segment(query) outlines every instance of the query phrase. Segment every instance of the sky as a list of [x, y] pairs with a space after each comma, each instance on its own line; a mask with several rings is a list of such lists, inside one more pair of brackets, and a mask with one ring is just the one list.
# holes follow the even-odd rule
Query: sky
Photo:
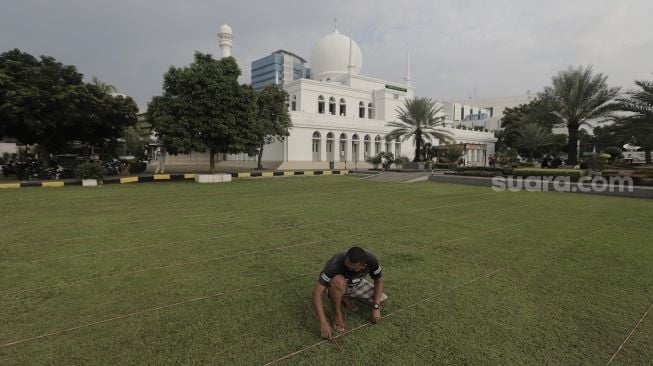
[[229, 24], [235, 33], [232, 53], [242, 70], [241, 83], [250, 83], [250, 62], [282, 48], [309, 59], [313, 47], [319, 39], [333, 31], [335, 18], [340, 33], [352, 34], [364, 54], [361, 74], [401, 83], [406, 71], [406, 53], [410, 51], [412, 80], [416, 95], [441, 100], [459, 100], [471, 97], [487, 98], [537, 93], [550, 84], [551, 77], [570, 66], [592, 65], [594, 71], [608, 75], [608, 85], [631, 89], [635, 80], [653, 80], [653, 0], [554, 0], [432, 1], [409, 0], [289, 1], [111, 0], [2, 0], [0, 8], [0, 53], [16, 48], [36, 56], [48, 55], [65, 64], [75, 65], [88, 81], [95, 76], [135, 99], [142, 112], [151, 98], [162, 93], [163, 74], [172, 66], [188, 66], [196, 50], [219, 57], [217, 34], [220, 24]]

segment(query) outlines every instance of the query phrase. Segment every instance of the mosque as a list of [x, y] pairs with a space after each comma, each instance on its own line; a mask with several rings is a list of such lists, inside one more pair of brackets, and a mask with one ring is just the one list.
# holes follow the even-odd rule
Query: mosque
[[[280, 50], [267, 57], [252, 63], [252, 83], [255, 88], [262, 87], [263, 80], [282, 85], [289, 95], [288, 106], [293, 125], [289, 136], [282, 142], [273, 143], [265, 146], [262, 162], [265, 169], [358, 169], [370, 167], [366, 160], [382, 151], [391, 152], [396, 156], [414, 157], [414, 140], [386, 141], [385, 136], [393, 129], [386, 124], [396, 119], [396, 109], [404, 104], [405, 100], [414, 97], [414, 88], [411, 83], [409, 56], [403, 82], [389, 81], [362, 75], [363, 55], [357, 41], [335, 29], [315, 44], [310, 57], [310, 68], [305, 66], [306, 60], [292, 53]], [[496, 139], [493, 132], [483, 127], [480, 118], [492, 112], [478, 107], [466, 107], [462, 103], [444, 102], [443, 109], [447, 114], [444, 128], [464, 150], [464, 160], [467, 165], [486, 165], [490, 154], [494, 153]], [[221, 167], [256, 167], [256, 157], [250, 157], [245, 154], [225, 154], [219, 157]], [[207, 165], [208, 154], [194, 153], [189, 155], [170, 156], [165, 165]], [[221, 57], [230, 57], [234, 39], [231, 27], [222, 25], [218, 34]], [[469, 127], [468, 122], [475, 119], [479, 121], [478, 128]], [[434, 146], [442, 142], [432, 141]]]

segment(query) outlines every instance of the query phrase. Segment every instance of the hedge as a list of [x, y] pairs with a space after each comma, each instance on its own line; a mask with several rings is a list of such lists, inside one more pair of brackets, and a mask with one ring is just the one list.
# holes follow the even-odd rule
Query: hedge
[[452, 165], [457, 165], [456, 163], [452, 164], [448, 163], [433, 163], [432, 166], [435, 169], [451, 169]]
[[477, 166], [466, 166], [464, 167], [460, 167], [456, 168], [456, 171], [490, 171], [503, 172], [503, 168], [494, 167], [496, 168], [489, 167]]
[[556, 169], [534, 168], [517, 168], [513, 170], [513, 175], [522, 176], [566, 176], [574, 178], [578, 178], [583, 175], [583, 171], [579, 169]]

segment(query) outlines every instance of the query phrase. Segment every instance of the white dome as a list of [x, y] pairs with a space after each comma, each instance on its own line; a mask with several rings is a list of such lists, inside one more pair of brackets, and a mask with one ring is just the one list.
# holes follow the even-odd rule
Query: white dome
[[226, 24], [223, 24], [219, 29], [219, 33], [227, 33], [232, 34], [232, 30], [230, 26]]
[[[310, 62], [311, 68], [312, 78], [316, 80], [325, 79], [330, 77], [348, 73], [350, 42], [350, 37], [341, 34], [336, 30], [334, 32], [322, 38], [314, 47], [311, 53], [311, 58]], [[363, 59], [361, 50], [357, 43], [351, 40], [351, 49], [352, 57], [351, 62], [353, 66], [351, 73], [357, 75], [361, 70]]]

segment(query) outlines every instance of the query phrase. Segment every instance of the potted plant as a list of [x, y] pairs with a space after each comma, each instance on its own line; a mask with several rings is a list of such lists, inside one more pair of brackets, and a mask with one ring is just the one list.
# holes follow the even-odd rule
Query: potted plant
[[410, 163], [410, 159], [404, 156], [400, 156], [395, 159], [395, 165], [397, 168], [398, 169], [402, 169], [404, 165], [408, 165]]
[[383, 158], [380, 152], [379, 154], [375, 155], [377, 156], [367, 158], [367, 162], [372, 165], [374, 170], [378, 169], [378, 167], [382, 162]]
[[381, 164], [384, 171], [390, 168], [391, 165], [394, 161], [394, 155], [390, 152], [381, 152], [376, 156], [381, 158]]
[[99, 164], [93, 163], [82, 163], [77, 168], [77, 173], [78, 177], [82, 180], [82, 186], [95, 186], [102, 185], [103, 177], [103, 168]]

